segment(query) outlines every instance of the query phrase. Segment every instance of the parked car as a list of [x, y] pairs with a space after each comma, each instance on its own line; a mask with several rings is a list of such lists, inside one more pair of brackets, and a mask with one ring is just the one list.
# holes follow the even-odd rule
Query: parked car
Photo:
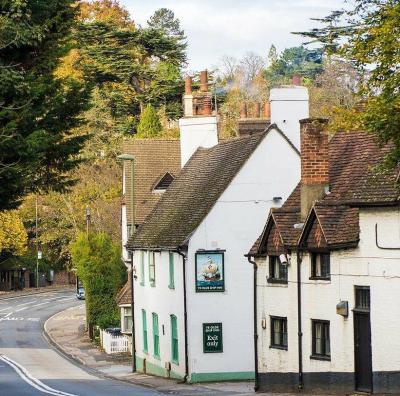
[[77, 299], [82, 300], [86, 299], [85, 298], [85, 291], [83, 287], [79, 287], [76, 294]]

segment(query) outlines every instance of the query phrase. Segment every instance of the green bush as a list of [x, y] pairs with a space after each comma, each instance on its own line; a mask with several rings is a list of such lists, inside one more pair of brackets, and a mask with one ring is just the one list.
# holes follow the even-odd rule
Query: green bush
[[87, 322], [92, 325], [97, 325], [104, 329], [111, 326], [118, 326], [120, 322], [119, 317], [119, 310], [115, 300], [116, 295], [122, 286], [126, 281], [126, 269], [121, 260], [121, 251], [119, 245], [113, 242], [110, 236], [105, 233], [90, 233], [89, 236], [81, 232], [71, 246], [72, 262], [85, 289]]
[[150, 138], [160, 136], [162, 131], [162, 126], [158, 115], [154, 107], [149, 104], [144, 110], [140, 117], [140, 121], [137, 128], [137, 137], [144, 138]]

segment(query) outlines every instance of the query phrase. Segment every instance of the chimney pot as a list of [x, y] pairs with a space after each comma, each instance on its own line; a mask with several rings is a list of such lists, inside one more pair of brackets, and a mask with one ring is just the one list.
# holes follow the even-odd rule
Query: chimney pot
[[188, 75], [185, 79], [185, 94], [187, 95], [191, 95], [192, 93], [192, 78], [189, 76]]
[[296, 74], [297, 75], [293, 75], [292, 80], [292, 85], [299, 86], [301, 86], [302, 77], [300, 75]]
[[268, 102], [267, 101], [264, 105], [264, 118], [270, 119], [271, 114], [270, 113], [270, 103]]
[[203, 92], [208, 92], [208, 71], [206, 70], [202, 71], [201, 70], [200, 77], [200, 91]]
[[329, 154], [328, 135], [326, 131], [327, 119], [309, 118], [300, 120], [301, 134], [300, 132], [301, 148], [301, 217], [303, 221], [307, 218], [309, 210], [313, 205], [315, 201], [321, 199], [325, 194], [329, 185]]
[[205, 96], [203, 99], [203, 115], [204, 115], [208, 116], [212, 114], [212, 101], [211, 96]]
[[243, 119], [247, 118], [247, 107], [246, 103], [242, 103], [240, 109], [240, 118]]

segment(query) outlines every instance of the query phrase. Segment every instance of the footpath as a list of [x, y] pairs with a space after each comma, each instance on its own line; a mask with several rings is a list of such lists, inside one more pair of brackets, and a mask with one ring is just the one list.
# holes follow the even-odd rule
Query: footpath
[[61, 291], [59, 292], [76, 290], [74, 285], [57, 285], [53, 286], [39, 287], [38, 289], [34, 288], [26, 288], [21, 290], [13, 291], [0, 291], [0, 300], [13, 299], [11, 298], [28, 296], [37, 294], [41, 294], [51, 292], [56, 292]]
[[[246, 396], [255, 395], [253, 388], [253, 382], [232, 382], [197, 384], [184, 384], [170, 379], [157, 377], [145, 374], [131, 372], [130, 356], [118, 356], [108, 355], [91, 343], [85, 332], [85, 312], [84, 305], [80, 305], [61, 312], [48, 319], [44, 327], [45, 334], [49, 340], [60, 352], [96, 375], [108, 378], [130, 382], [160, 391], [159, 393], [189, 396], [201, 395], [208, 396]], [[258, 393], [256, 395], [268, 395]]]

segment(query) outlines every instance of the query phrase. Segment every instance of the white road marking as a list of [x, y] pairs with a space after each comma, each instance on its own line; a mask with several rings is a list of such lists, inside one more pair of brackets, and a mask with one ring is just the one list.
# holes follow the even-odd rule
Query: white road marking
[[37, 300], [35, 300], [25, 303], [16, 305], [16, 307], [24, 306], [27, 305], [37, 302]]
[[4, 309], [1, 309], [0, 312], [5, 311], [10, 309], [14, 309], [12, 307], [8, 307]]
[[20, 308], [16, 310], [15, 311], [15, 312], [19, 312], [26, 309], [31, 308], [29, 307], [23, 307], [21, 308]]
[[17, 374], [27, 383], [36, 389], [44, 393], [56, 396], [78, 396], [76, 395], [57, 390], [46, 385], [42, 382], [31, 375], [25, 368], [14, 361], [10, 359], [4, 355], [0, 355], [0, 359], [14, 369]]

